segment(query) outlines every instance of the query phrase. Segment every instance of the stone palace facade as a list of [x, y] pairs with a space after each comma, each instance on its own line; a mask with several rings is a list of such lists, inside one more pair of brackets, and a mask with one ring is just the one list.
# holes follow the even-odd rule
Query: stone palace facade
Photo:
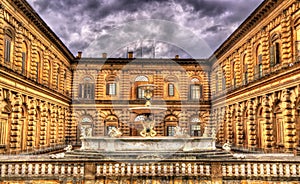
[[[208, 59], [184, 59], [177, 56], [169, 59], [136, 58], [129, 52], [127, 58], [107, 58], [105, 54], [98, 58], [83, 58], [80, 52], [75, 57], [25, 0], [12, 0], [0, 2], [0, 154], [15, 154], [34, 153], [68, 144], [79, 145], [82, 127], [91, 129], [90, 136], [105, 136], [113, 128], [119, 128], [124, 136], [138, 136], [142, 128], [139, 122], [142, 117], [127, 110], [145, 104], [144, 91], [138, 87], [143, 84], [156, 84], [152, 104], [167, 108], [166, 112], [155, 115], [158, 122], [154, 128], [158, 136], [174, 136], [175, 127], [180, 126], [192, 137], [216, 134], [217, 144], [231, 143], [235, 150], [290, 153], [296, 150], [300, 142], [300, 0], [265, 0], [228, 38]], [[200, 182], [201, 178], [210, 181], [217, 177], [216, 181], [228, 180], [250, 176], [255, 179], [273, 176], [279, 180], [300, 176], [300, 161], [289, 162], [279, 161], [270, 163], [266, 160], [256, 164], [253, 159], [247, 163], [203, 162], [178, 163], [178, 171], [175, 163], [166, 161], [153, 167], [153, 172], [156, 178], [158, 168], [166, 168], [165, 174], [172, 172], [171, 176], [181, 173], [179, 181]], [[54, 174], [76, 175], [78, 182], [86, 176], [92, 179], [121, 174], [116, 168], [131, 168], [124, 174], [130, 176], [133, 164], [125, 161], [116, 167], [113, 162], [107, 163], [102, 160], [95, 164], [88, 161], [81, 162], [77, 161], [53, 163], [49, 161], [25, 164], [12, 162], [8, 164], [1, 160], [0, 172], [2, 179], [16, 174], [16, 178], [25, 173], [38, 177], [40, 173], [51, 178]], [[146, 170], [147, 163], [143, 163], [137, 172], [147, 175]]]

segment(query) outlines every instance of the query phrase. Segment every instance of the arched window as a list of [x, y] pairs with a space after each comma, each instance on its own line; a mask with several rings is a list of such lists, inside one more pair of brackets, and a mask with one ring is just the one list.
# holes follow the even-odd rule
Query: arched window
[[284, 144], [284, 126], [283, 121], [282, 112], [279, 106], [280, 105], [276, 105], [274, 109], [273, 110], [273, 129], [274, 127], [273, 133], [275, 134], [273, 134], [276, 146], [279, 149], [283, 148]]
[[11, 59], [12, 55], [12, 51], [13, 35], [12, 31], [11, 31], [8, 29], [5, 30], [4, 43], [4, 60], [6, 63], [10, 63], [12, 58]]
[[203, 130], [200, 124], [200, 119], [197, 117], [195, 117], [191, 119], [190, 132], [192, 137], [193, 136], [201, 136], [203, 134], [204, 130], [204, 127]]
[[300, 18], [299, 18], [295, 21], [294, 26], [295, 24], [295, 49], [296, 61], [300, 61]]
[[2, 152], [1, 149], [6, 148], [7, 144], [8, 144], [8, 140], [9, 126], [10, 122], [12, 117], [11, 118], [12, 107], [10, 103], [5, 101], [3, 102], [2, 102], [3, 108], [0, 109], [0, 111], [3, 111], [0, 114], [0, 152]]
[[40, 53], [37, 53], [37, 57], [36, 68], [36, 82], [40, 82], [40, 78], [41, 72], [40, 68], [41, 64], [41, 58]]
[[247, 54], [244, 54], [242, 58], [242, 62], [243, 74], [242, 79], [243, 77], [243, 85], [244, 85], [248, 84], [248, 65]]
[[28, 52], [28, 48], [26, 42], [23, 42], [22, 45], [22, 74], [25, 75], [26, 75], [26, 72], [27, 68], [26, 70], [27, 64]]
[[172, 115], [168, 116], [165, 119], [165, 135], [168, 136], [174, 136], [175, 134], [175, 129], [178, 125], [178, 121], [177, 117], [176, 117]]
[[264, 121], [263, 114], [263, 109], [260, 105], [257, 109], [256, 116], [256, 144], [258, 148], [262, 148], [263, 146], [263, 137], [262, 130], [264, 129], [262, 129]]
[[271, 38], [270, 55], [270, 67], [272, 67], [280, 63], [281, 61], [281, 46], [280, 35], [278, 34], [274, 34]]
[[202, 84], [201, 86], [200, 82], [198, 78], [193, 78], [191, 79], [190, 90], [190, 99], [193, 100], [200, 100], [198, 99], [202, 98]]
[[84, 77], [82, 81], [80, 85], [79, 83], [79, 88], [78, 97], [82, 99], [94, 99], [95, 94], [94, 93], [94, 81], [89, 77]]
[[139, 99], [143, 99], [144, 97], [144, 90], [140, 87], [139, 86], [139, 85], [146, 84], [150, 81], [149, 80], [148, 77], [144, 76], [137, 76], [135, 79], [135, 85], [137, 97]]
[[110, 76], [106, 78], [106, 95], [113, 96], [117, 95], [117, 82], [115, 78], [115, 76]]
[[219, 81], [218, 73], [216, 73], [215, 78], [215, 82], [216, 80], [215, 84], [216, 90], [216, 94], [219, 90], [219, 83], [218, 85]]
[[262, 66], [262, 48], [261, 44], [259, 44], [256, 49], [256, 64], [254, 73], [254, 77], [257, 79], [262, 77], [263, 73]]
[[105, 135], [109, 135], [107, 134], [114, 128], [118, 128], [119, 124], [118, 122], [118, 118], [114, 115], [110, 115], [106, 117], [105, 120]]

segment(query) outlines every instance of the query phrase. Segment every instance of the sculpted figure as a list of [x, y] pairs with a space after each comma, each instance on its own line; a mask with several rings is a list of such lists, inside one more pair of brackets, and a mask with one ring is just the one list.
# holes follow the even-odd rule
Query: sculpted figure
[[119, 137], [123, 134], [122, 133], [119, 128], [117, 128], [113, 127], [108, 133], [109, 136], [115, 138]]

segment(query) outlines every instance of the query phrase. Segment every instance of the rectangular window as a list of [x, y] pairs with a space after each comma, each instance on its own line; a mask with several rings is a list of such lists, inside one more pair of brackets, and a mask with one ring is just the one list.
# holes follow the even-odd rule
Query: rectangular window
[[139, 99], [143, 99], [144, 97], [144, 90], [140, 87], [138, 87], [137, 90], [137, 98]]
[[107, 84], [107, 95], [116, 95], [117, 94], [116, 83], [111, 83]]
[[25, 74], [26, 70], [26, 53], [24, 52], [22, 52], [22, 74]]
[[248, 84], [248, 72], [245, 72], [244, 75], [243, 83], [244, 85]]
[[39, 63], [37, 61], [36, 66], [36, 82], [39, 82]]
[[170, 96], [174, 96], [174, 84], [168, 84], [168, 95]]
[[6, 128], [7, 123], [7, 119], [0, 119], [0, 145], [1, 147], [5, 145], [6, 144], [6, 140], [7, 128], [6, 130], [7, 126]]
[[199, 125], [191, 125], [191, 136], [201, 136], [201, 126]]
[[277, 41], [275, 44], [275, 64], [279, 64], [280, 62], [280, 45]]
[[259, 64], [259, 77], [260, 79], [263, 75], [263, 69], [262, 64]]
[[225, 74], [222, 78], [222, 90], [225, 90], [226, 88], [226, 79]]
[[190, 96], [191, 94], [190, 98], [193, 100], [196, 100], [201, 98], [202, 94], [201, 93], [201, 85], [191, 85], [190, 88]]
[[5, 49], [4, 58], [5, 62], [10, 62], [11, 47], [11, 41], [7, 39], [5, 39]]
[[296, 41], [296, 61], [300, 61], [300, 41]]
[[175, 134], [175, 126], [168, 126], [167, 129], [167, 136], [174, 136]]

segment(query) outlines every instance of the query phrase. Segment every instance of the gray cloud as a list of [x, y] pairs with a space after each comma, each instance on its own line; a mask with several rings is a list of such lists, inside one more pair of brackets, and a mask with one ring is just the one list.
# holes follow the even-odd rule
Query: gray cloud
[[[84, 50], [83, 56], [95, 56], [96, 52], [111, 52], [113, 47], [117, 54], [117, 50], [124, 50], [127, 46], [120, 46], [118, 40], [128, 44], [128, 46], [133, 47], [134, 43], [138, 43], [143, 39], [147, 40], [157, 40], [160, 44], [159, 52], [162, 57], [167, 56], [173, 57], [178, 52], [187, 57], [194, 55], [198, 57], [208, 57], [238, 26], [262, 0], [167, 0], [165, 1], [157, 0], [67, 0], [27, 0], [33, 7], [73, 53], [76, 54], [78, 50]], [[201, 52], [201, 48], [198, 49], [198, 53], [187, 54], [188, 52], [175, 43], [174, 39], [182, 40], [190, 38], [188, 36], [196, 38], [206, 42], [211, 51]], [[125, 26], [125, 29], [115, 34], [117, 29], [124, 28], [124, 25], [137, 21], [144, 20], [144, 23], [149, 23], [149, 19], [168, 20], [178, 25], [176, 29], [165, 26], [161, 26], [147, 25], [142, 23], [137, 27]], [[94, 52], [88, 51], [91, 46], [96, 40], [105, 43], [102, 45], [96, 45], [100, 48], [94, 48]], [[183, 28], [187, 29], [190, 35], [185, 35], [177, 30]], [[147, 37], [141, 37], [141, 31], [149, 31]], [[114, 43], [108, 43], [112, 35], [114, 36]], [[148, 46], [144, 43], [145, 50], [151, 47], [151, 41]], [[167, 36], [173, 42], [168, 42]], [[165, 38], [162, 40], [158, 40], [158, 34], [160, 39]], [[125, 37], [128, 41], [124, 42]], [[175, 49], [176, 46], [180, 48]]]

